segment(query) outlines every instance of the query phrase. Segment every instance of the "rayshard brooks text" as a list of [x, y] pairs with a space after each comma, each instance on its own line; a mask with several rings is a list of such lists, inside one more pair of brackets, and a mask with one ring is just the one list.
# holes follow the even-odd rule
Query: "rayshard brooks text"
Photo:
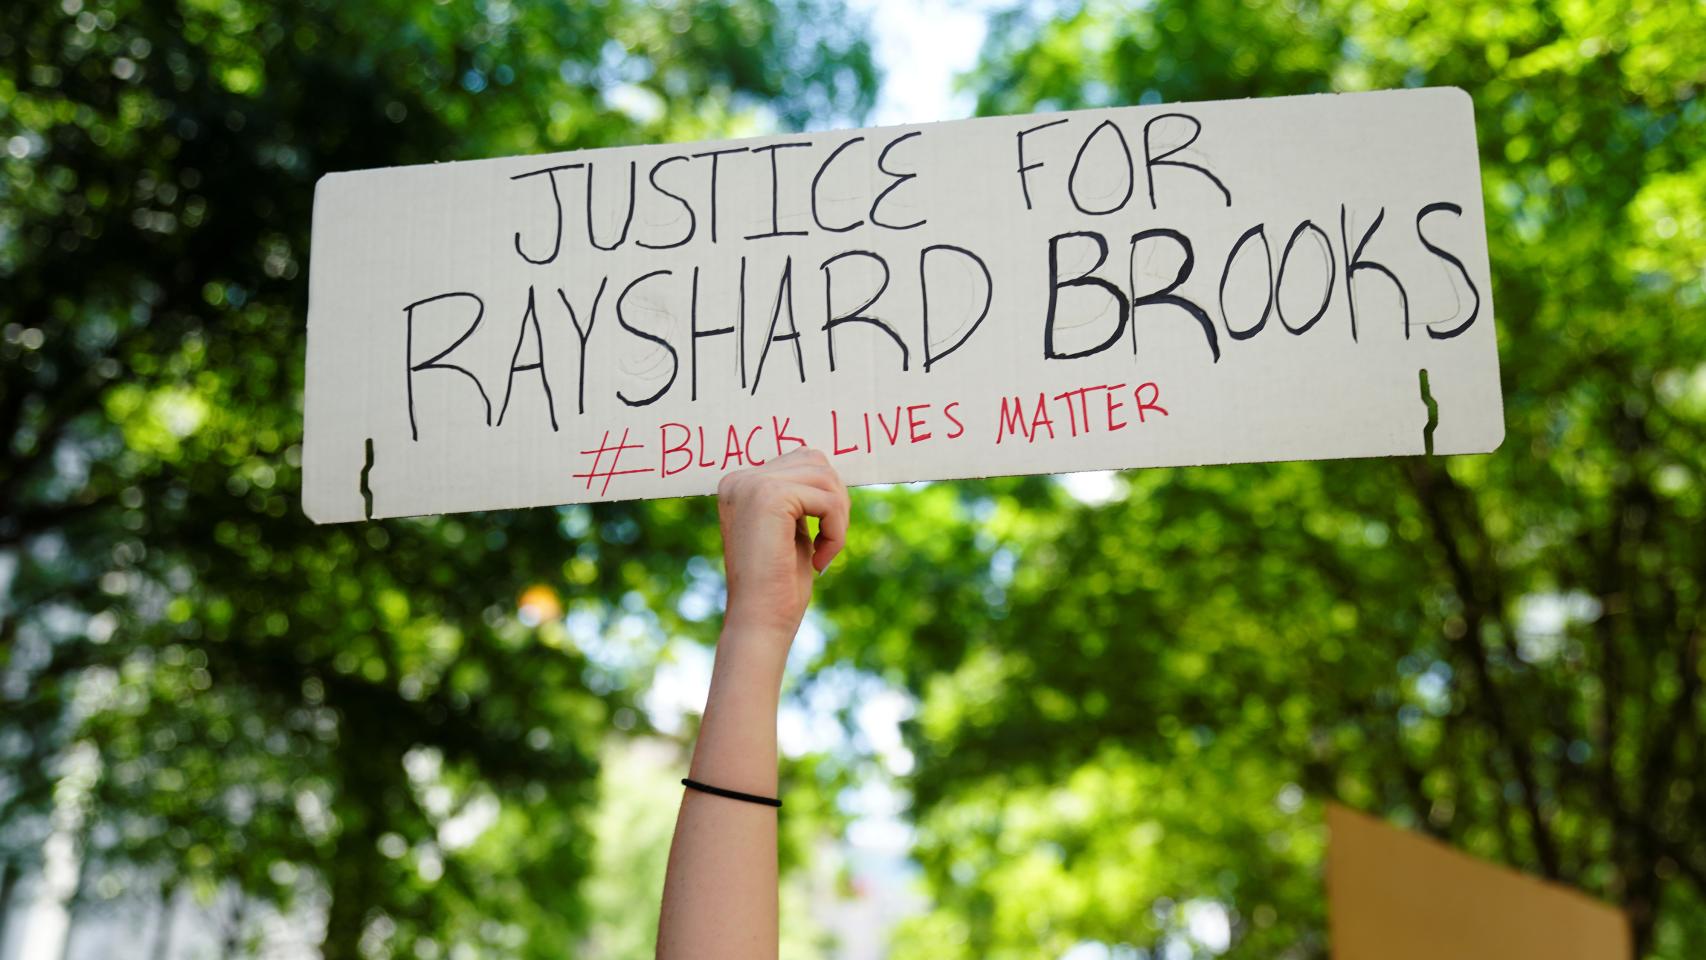
[[[1341, 299], [1353, 342], [1372, 319], [1358, 309], [1358, 284], [1389, 284], [1400, 310], [1377, 321], [1400, 324], [1405, 338], [1451, 339], [1470, 329], [1481, 313], [1482, 296], [1463, 261], [1442, 243], [1438, 221], [1463, 216], [1460, 205], [1443, 199], [1404, 210], [1353, 211], [1344, 204], [1290, 224], [1251, 223], [1226, 249], [1205, 249], [1190, 236], [1188, 208], [1164, 200], [1191, 178], [1194, 198], [1207, 194], [1234, 208], [1237, 185], [1226, 183], [1191, 149], [1205, 130], [1189, 113], [1170, 111], [1126, 128], [1112, 120], [1053, 119], [1017, 130], [1008, 155], [986, 158], [1009, 170], [1014, 199], [1030, 212], [1052, 190], [1084, 218], [1083, 227], [1037, 240], [1032, 271], [998, 276], [978, 252], [977, 241], [920, 244], [901, 261], [877, 237], [914, 231], [929, 222], [901, 212], [920, 210], [933, 185], [916, 163], [933, 133], [915, 130], [867, 144], [864, 133], [822, 143], [801, 140], [676, 154], [652, 162], [595, 160], [540, 167], [510, 177], [518, 205], [552, 214], [517, 226], [504, 253], [538, 268], [539, 280], [516, 290], [441, 289], [402, 305], [401, 335], [411, 438], [432, 427], [417, 416], [415, 397], [423, 390], [460, 390], [489, 427], [501, 427], [513, 403], [543, 403], [552, 430], [586, 411], [588, 369], [600, 370], [619, 349], [644, 346], [664, 365], [641, 384], [614, 388], [616, 400], [641, 408], [672, 396], [701, 399], [701, 369], [714, 362], [738, 372], [739, 389], [754, 396], [781, 377], [807, 384], [848, 365], [836, 346], [852, 324], [886, 346], [870, 360], [926, 375], [946, 363], [981, 330], [994, 305], [1010, 300], [1021, 285], [1033, 285], [1039, 309], [1031, 338], [1013, 345], [1046, 361], [1070, 361], [1117, 349], [1139, 353], [1138, 316], [1189, 325], [1212, 361], [1256, 336], [1306, 336]], [[1473, 300], [1449, 325], [1412, 323], [1406, 279], [1369, 251], [1372, 241], [1415, 243], [1461, 279]], [[579, 264], [621, 249], [621, 263], [635, 264], [637, 251], [669, 251], [697, 241], [700, 248], [738, 248], [700, 264], [598, 275], [582, 286], [550, 279], [572, 258]], [[683, 424], [666, 425], [654, 465], [662, 475], [727, 459], [720, 443], [714, 454]], [[756, 232], [732, 231], [721, 197], [736, 177], [761, 185], [769, 196], [768, 223]], [[1227, 290], [1242, 256], [1265, 266], [1266, 302], [1229, 308]], [[499, 379], [479, 377], [458, 354], [484, 337], [500, 338], [511, 360]], [[845, 249], [804, 263], [788, 250], [800, 237], [845, 237]], [[686, 323], [658, 324], [639, 298], [664, 295], [686, 304]], [[1091, 156], [1116, 158], [1112, 190], [1085, 188]], [[1162, 254], [1180, 266], [1161, 282], [1140, 277], [1136, 264]], [[955, 265], [973, 292], [932, 290], [930, 278]], [[871, 199], [851, 213], [837, 182], [870, 183]], [[888, 288], [899, 271], [917, 271], [917, 291], [902, 304]], [[828, 442], [870, 444], [868, 420]], [[974, 318], [931, 336], [933, 315]], [[595, 226], [594, 200], [617, 211], [603, 230]], [[641, 200], [669, 218], [635, 218]], [[946, 432], [964, 429], [949, 409], [941, 419]], [[748, 255], [760, 246], [771, 266], [760, 270]], [[782, 216], [784, 208], [810, 211], [810, 218]], [[879, 418], [878, 429], [897, 434], [901, 427]], [[1252, 283], [1251, 270], [1239, 267], [1236, 280]], [[905, 429], [920, 432], [914, 410]], [[1072, 349], [1059, 334], [1074, 329]], [[515, 390], [532, 377], [539, 388]]]

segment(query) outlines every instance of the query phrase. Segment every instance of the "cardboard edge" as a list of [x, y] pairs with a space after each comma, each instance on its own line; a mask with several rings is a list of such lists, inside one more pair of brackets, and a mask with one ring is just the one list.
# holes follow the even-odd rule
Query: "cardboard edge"
[[1472, 96], [1464, 87], [1453, 85], [1423, 88], [1435, 90], [1460, 102], [1467, 111], [1472, 120], [1475, 114], [1474, 101]]
[[300, 504], [304, 515], [315, 525], [343, 522], [363, 518], [359, 516], [348, 516], [335, 500], [328, 497], [314, 480], [319, 472], [315, 454], [317, 449], [310, 436], [315, 424], [314, 405], [309, 394], [315, 391], [313, 372], [314, 343], [316, 339], [316, 278], [325, 274], [315, 266], [322, 248], [314, 243], [318, 225], [322, 220], [322, 206], [329, 203], [341, 184], [353, 177], [349, 172], [335, 171], [323, 174], [314, 182], [309, 245], [307, 259], [308, 268], [306, 310], [302, 325], [304, 330], [302, 411], [303, 424]]
[[334, 504], [324, 503], [321, 498], [314, 495], [305, 485], [301, 503], [304, 515], [315, 525], [324, 525], [347, 522], [351, 522], [364, 518], [342, 516]]
[[1497, 433], [1490, 438], [1490, 443], [1483, 452], [1489, 454], [1499, 451], [1503, 446], [1508, 435], [1508, 430], [1505, 419], [1503, 405], [1501, 401], [1499, 417], [1492, 422], [1496, 425]]
[[1486, 240], [1485, 181], [1482, 169], [1476, 107], [1473, 95], [1461, 86], [1451, 85], [1434, 88], [1459, 106], [1463, 114], [1471, 141], [1475, 146], [1475, 172], [1477, 181], [1482, 184], [1481, 215], [1484, 248], [1487, 252], [1487, 275], [1491, 285], [1486, 292], [1487, 317], [1494, 330], [1494, 351], [1497, 358], [1494, 367], [1494, 374], [1497, 379], [1497, 416], [1495, 420], [1497, 432], [1486, 441], [1485, 453], [1490, 454], [1499, 451], [1503, 446], [1508, 434], [1504, 386], [1505, 379], [1502, 358], [1498, 352], [1498, 316], [1493, 287], [1496, 283], [1493, 273], [1491, 244]]

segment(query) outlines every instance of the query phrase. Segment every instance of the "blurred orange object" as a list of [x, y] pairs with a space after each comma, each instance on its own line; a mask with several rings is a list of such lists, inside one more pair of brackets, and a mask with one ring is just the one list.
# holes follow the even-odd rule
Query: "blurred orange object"
[[562, 617], [563, 608], [556, 592], [547, 585], [537, 584], [526, 589], [521, 595], [518, 602], [518, 612], [522, 620], [530, 626], [535, 626]]

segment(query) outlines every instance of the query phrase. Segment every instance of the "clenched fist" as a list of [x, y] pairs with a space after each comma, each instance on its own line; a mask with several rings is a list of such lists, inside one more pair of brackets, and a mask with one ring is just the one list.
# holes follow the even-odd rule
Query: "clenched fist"
[[[779, 641], [782, 661], [810, 601], [815, 576], [825, 570], [846, 543], [850, 505], [846, 488], [822, 451], [802, 447], [753, 468], [725, 474], [718, 487], [718, 504], [728, 589], [724, 634], [753, 635], [753, 640], [774, 647]], [[808, 530], [807, 516], [819, 518], [819, 531], [814, 541]]]

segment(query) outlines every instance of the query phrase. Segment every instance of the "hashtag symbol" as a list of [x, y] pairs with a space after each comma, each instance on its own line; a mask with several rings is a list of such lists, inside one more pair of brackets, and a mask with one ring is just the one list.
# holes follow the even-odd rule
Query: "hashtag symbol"
[[[590, 490], [595, 479], [602, 479], [601, 497], [606, 495], [612, 476], [651, 472], [652, 468], [617, 469], [623, 451], [643, 449], [644, 445], [628, 443], [630, 429], [625, 428], [618, 445], [610, 446], [610, 431], [606, 430], [597, 449], [580, 451], [584, 455], [594, 456], [592, 465], [588, 472], [572, 474], [574, 478], [586, 478], [586, 489]], [[608, 469], [600, 470], [605, 453], [610, 453], [611, 457]]]

